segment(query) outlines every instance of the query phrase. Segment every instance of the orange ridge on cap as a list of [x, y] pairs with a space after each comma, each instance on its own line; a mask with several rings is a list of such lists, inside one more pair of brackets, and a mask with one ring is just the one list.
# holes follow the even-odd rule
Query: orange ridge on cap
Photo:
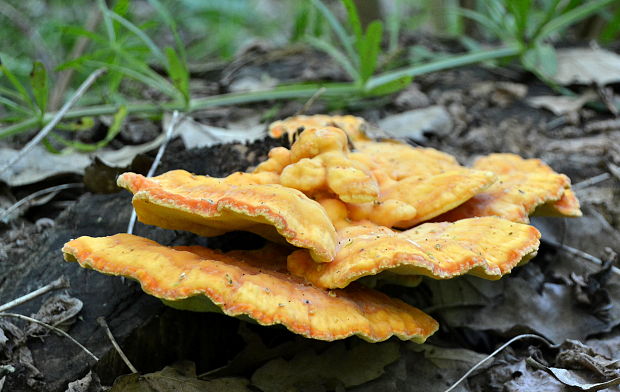
[[339, 239], [339, 246], [334, 262], [327, 264], [317, 264], [311, 259], [306, 251], [300, 250], [293, 253], [288, 257], [287, 266], [290, 272], [322, 288], [341, 288], [364, 276], [373, 275], [386, 271], [397, 274], [410, 275], [422, 275], [437, 279], [447, 279], [467, 273], [488, 279], [498, 279], [518, 265], [525, 262], [535, 255], [538, 249], [540, 234], [535, 227], [495, 217], [485, 217], [460, 220], [456, 222], [426, 223], [403, 232], [399, 232], [367, 222], [344, 226], [338, 231]]
[[311, 128], [335, 127], [343, 130], [352, 141], [365, 140], [369, 140], [364, 133], [368, 126], [366, 122], [363, 118], [350, 115], [337, 116], [323, 115], [298, 115], [274, 122], [269, 125], [269, 135], [273, 138], [279, 138], [284, 134], [288, 135], [289, 140], [292, 141], [294, 137], [298, 132]]
[[529, 215], [534, 213], [536, 209], [540, 208], [538, 213], [565, 216], [581, 216], [578, 200], [570, 189], [570, 180], [566, 175], [557, 173], [539, 159], [524, 159], [514, 154], [503, 153], [489, 155], [478, 159], [472, 168], [483, 170], [488, 170], [497, 174], [498, 180], [486, 190], [478, 194], [462, 205], [435, 219], [439, 221], [444, 220], [452, 221], [477, 216], [499, 216], [516, 222], [529, 223]]
[[174, 170], [156, 177], [147, 178], [136, 173], [125, 173], [118, 177], [118, 185], [135, 194], [132, 201], [139, 220], [144, 223], [175, 230], [184, 230], [205, 236], [216, 236], [230, 231], [241, 230], [253, 232], [273, 241], [281, 241], [282, 237], [291, 244], [309, 250], [314, 260], [320, 262], [330, 262], [335, 255], [336, 237], [335, 230], [324, 210], [320, 205], [299, 191], [276, 184], [259, 184], [264, 173], [259, 174], [237, 173], [223, 179], [194, 175], [182, 170]]
[[281, 271], [285, 268], [284, 254], [277, 250], [260, 250], [254, 254], [250, 251], [240, 251], [224, 254], [202, 247], [182, 247], [175, 249], [160, 245], [150, 240], [128, 234], [119, 234], [101, 238], [83, 237], [68, 242], [63, 248], [65, 260], [78, 262], [82, 267], [94, 269], [105, 274], [125, 276], [139, 281], [144, 291], [156, 297], [169, 301], [178, 301], [204, 295], [226, 314], [232, 316], [247, 315], [262, 325], [282, 324], [291, 331], [309, 338], [331, 341], [355, 335], [372, 342], [384, 341], [394, 335], [401, 339], [422, 342], [437, 330], [438, 325], [436, 321], [418, 309], [376, 291], [355, 285], [343, 290], [326, 291], [306, 284], [303, 280]]

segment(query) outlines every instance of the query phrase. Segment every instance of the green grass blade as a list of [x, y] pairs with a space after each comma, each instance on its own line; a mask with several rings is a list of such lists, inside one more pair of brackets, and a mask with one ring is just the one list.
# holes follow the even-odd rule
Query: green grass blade
[[494, 20], [481, 13], [467, 9], [462, 8], [457, 10], [458, 13], [463, 16], [477, 22], [482, 26], [486, 28], [497, 36], [500, 37], [504, 37], [507, 32], [502, 29]]
[[128, 113], [126, 105], [121, 105], [115, 115], [112, 123], [108, 129], [105, 138], [95, 143], [84, 143], [82, 142], [69, 140], [54, 133], [50, 134], [50, 136], [62, 144], [81, 152], [94, 152], [104, 147], [112, 141], [120, 132]]
[[173, 85], [177, 88], [184, 98], [184, 102], [188, 104], [190, 99], [189, 84], [189, 74], [186, 65], [182, 62], [174, 49], [170, 47], [166, 48], [167, 66], [167, 70]]
[[110, 11], [107, 11], [110, 18], [122, 24], [126, 28], [133, 33], [145, 43], [153, 55], [163, 64], [165, 64], [166, 58], [162, 52], [156, 44], [150, 39], [147, 34], [131, 22], [121, 16], [114, 13]]
[[317, 49], [322, 51], [328, 54], [334, 60], [342, 66], [344, 70], [348, 73], [351, 78], [356, 81], [360, 79], [360, 75], [357, 70], [351, 62], [342, 52], [342, 51], [335, 47], [327, 41], [310, 36], [306, 36], [306, 40], [309, 44]]
[[381, 43], [383, 27], [382, 23], [379, 21], [374, 21], [369, 24], [363, 41], [360, 47], [360, 82], [364, 84], [375, 71], [377, 63], [377, 59], [381, 49]]
[[185, 49], [185, 45], [182, 40], [178, 32], [177, 24], [171, 13], [169, 11], [159, 0], [148, 0], [152, 7], [156, 10], [160, 17], [163, 21], [168, 27], [173, 35], [175, 41], [175, 45], [180, 57], [184, 63], [187, 63], [187, 55]]
[[384, 73], [370, 78], [366, 84], [366, 90], [370, 91], [383, 85], [406, 76], [414, 77], [419, 75], [462, 66], [495, 59], [511, 57], [519, 54], [519, 46], [515, 44], [491, 50], [485, 50], [447, 58], [431, 62], [421, 65], [414, 66]]
[[31, 86], [36, 104], [40, 111], [41, 115], [45, 113], [47, 105], [48, 94], [49, 90], [49, 83], [46, 68], [41, 62], [37, 61], [33, 65], [33, 69], [30, 76], [30, 80]]
[[[0, 96], [0, 104], [4, 105], [7, 109], [11, 109], [17, 112], [19, 112], [27, 116], [32, 116], [32, 112], [24, 108], [20, 105], [12, 100], [6, 97]], [[4, 118], [0, 118], [0, 121], [4, 121]]]
[[610, 43], [619, 36], [620, 32], [620, 6], [618, 6], [615, 11], [615, 12], [607, 22], [603, 30], [599, 36], [599, 40], [604, 43]]
[[110, 17], [110, 12], [104, 0], [97, 0], [103, 18], [105, 30], [108, 37], [108, 45], [116, 41], [116, 35], [113, 23]]
[[361, 53], [362, 48], [361, 48], [363, 36], [363, 31], [362, 26], [356, 6], [353, 0], [341, 0], [345, 8], [347, 13], [348, 21], [349, 25], [353, 32], [355, 40], [355, 45], [358, 53]]
[[617, 0], [592, 0], [573, 9], [551, 20], [540, 32], [538, 39], [544, 39], [549, 35], [558, 32], [563, 29], [591, 15]]
[[354, 48], [353, 42], [346, 31], [344, 27], [341, 23], [331, 11], [321, 0], [311, 0], [312, 4], [317, 8], [327, 21], [338, 38], [351, 62], [355, 65], [357, 65], [358, 57]]
[[405, 88], [411, 84], [413, 78], [410, 76], [403, 76], [403, 77], [393, 80], [390, 82], [377, 86], [370, 90], [365, 91], [366, 95], [373, 96], [378, 96], [390, 94], [401, 90]]
[[105, 45], [109, 44], [106, 38], [96, 33], [79, 26], [66, 25], [60, 28], [62, 34], [75, 36], [88, 38], [88, 39], [99, 44]]
[[131, 78], [141, 82], [148, 86], [153, 87], [173, 98], [178, 98], [178, 92], [162, 78], [165, 83], [160, 80], [155, 79], [137, 70], [122, 65], [92, 60], [90, 60], [85, 63], [97, 67], [106, 67], [112, 70], [123, 74]]
[[24, 86], [11, 71], [6, 65], [0, 64], [0, 72], [6, 76], [10, 83], [15, 89], [18, 93], [21, 100], [25, 103], [33, 110], [35, 110], [35, 106], [30, 95]]

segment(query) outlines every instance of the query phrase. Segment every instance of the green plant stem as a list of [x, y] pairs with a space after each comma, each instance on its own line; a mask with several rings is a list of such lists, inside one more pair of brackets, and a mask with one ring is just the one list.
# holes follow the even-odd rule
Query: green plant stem
[[[231, 93], [189, 100], [189, 112], [202, 109], [219, 106], [257, 102], [270, 100], [311, 98], [320, 88], [326, 88], [323, 95], [344, 96], [358, 92], [358, 88], [350, 83], [340, 83], [336, 84], [315, 84], [304, 86], [286, 86], [264, 91]], [[165, 111], [183, 110], [186, 105], [182, 102], [167, 102], [163, 103], [135, 102], [126, 105], [128, 113], [161, 113]], [[98, 105], [73, 109], [68, 111], [62, 118], [66, 119], [73, 119], [87, 116], [108, 115], [116, 113], [120, 105], [111, 104], [109, 105]], [[16, 124], [0, 129], [0, 138], [10, 136], [31, 129], [40, 124], [39, 119], [31, 118]], [[42, 121], [43, 125], [47, 123], [57, 114], [53, 112], [44, 114]]]
[[[263, 101], [289, 99], [310, 99], [319, 89], [324, 88], [323, 97], [350, 97], [362, 93], [359, 86], [352, 83], [315, 83], [304, 85], [279, 86], [273, 89], [261, 91], [232, 93], [191, 99], [189, 103], [189, 112], [212, 107], [243, 104]], [[431, 62], [423, 65], [414, 66], [381, 74], [370, 78], [364, 87], [365, 92], [407, 76], [417, 76], [428, 73], [443, 70], [490, 60], [514, 56], [519, 53], [519, 48], [516, 44], [495, 49], [476, 52]], [[159, 113], [176, 110], [184, 110], [186, 105], [182, 102], [166, 102], [160, 103], [142, 102], [126, 103], [127, 113]], [[108, 115], [116, 113], [120, 105], [110, 104], [71, 109], [64, 115], [63, 119], [73, 119], [87, 116]], [[17, 134], [33, 128], [41, 124], [35, 117], [0, 129], [0, 138]], [[47, 123], [57, 114], [53, 112], [44, 114], [42, 121], [43, 125]]]
[[368, 91], [404, 77], [414, 77], [429, 73], [472, 64], [485, 61], [502, 58], [511, 57], [519, 54], [520, 50], [518, 44], [513, 44], [496, 49], [479, 51], [460, 56], [456, 56], [432, 62], [422, 65], [417, 65], [381, 74], [370, 78], [366, 84], [365, 89]]

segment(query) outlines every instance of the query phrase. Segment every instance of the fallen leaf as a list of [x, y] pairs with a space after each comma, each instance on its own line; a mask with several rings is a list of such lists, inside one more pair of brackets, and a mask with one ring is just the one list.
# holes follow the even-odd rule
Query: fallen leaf
[[596, 351], [592, 348], [578, 341], [569, 339], [562, 343], [555, 360], [555, 366], [565, 368], [579, 370], [588, 370], [594, 373], [598, 376], [604, 377], [608, 379], [614, 378], [620, 378], [620, 360], [606, 357]]
[[[224, 128], [212, 126], [198, 122], [189, 117], [185, 117], [176, 127], [176, 133], [181, 137], [186, 148], [190, 148], [209, 147], [218, 144], [250, 142], [262, 138], [266, 135], [266, 129], [265, 125], [257, 123], [250, 127], [238, 128]], [[166, 129], [171, 118], [170, 116], [164, 117], [163, 126]]]
[[[41, 306], [37, 313], [31, 315], [31, 317], [61, 329], [65, 329], [73, 323], [74, 319], [83, 307], [83, 303], [78, 299], [65, 294], [58, 294], [47, 299]], [[49, 329], [43, 327], [38, 324], [30, 323], [26, 329], [26, 335], [43, 335], [49, 333]]]
[[[514, 276], [492, 282], [473, 277], [466, 276], [458, 279], [443, 281], [426, 280], [423, 284], [430, 288], [432, 295], [431, 305], [422, 310], [440, 315], [446, 325], [453, 327], [467, 327], [476, 330], [489, 330], [506, 336], [515, 331], [527, 331], [539, 334], [555, 342], [560, 342], [566, 339], [583, 339], [595, 334], [609, 331], [620, 322], [620, 306], [613, 306], [610, 323], [602, 321], [575, 303], [572, 293], [572, 287], [561, 283], [539, 282]], [[607, 287], [612, 298], [620, 298], [620, 283], [611, 281]], [[522, 268], [529, 270], [530, 275], [543, 277], [542, 273], [537, 265], [531, 263]]]
[[[41, 146], [35, 146], [28, 154], [1, 173], [0, 174], [0, 180], [12, 187], [21, 186], [34, 183], [56, 175], [67, 173], [82, 173], [83, 169], [90, 164], [90, 160], [87, 154], [72, 153], [64, 155], [52, 154]], [[6, 147], [0, 148], [0, 165], [11, 160], [19, 154], [19, 150], [16, 150]]]
[[596, 98], [597, 96], [595, 92], [589, 89], [588, 91], [578, 96], [538, 96], [527, 99], [527, 103], [534, 108], [543, 108], [548, 110], [559, 116], [562, 115], [580, 110], [586, 103]]
[[581, 391], [596, 391], [606, 389], [613, 386], [620, 385], [620, 377], [600, 382], [593, 382], [589, 380], [583, 375], [578, 372], [556, 367], [549, 367], [542, 364], [532, 358], [528, 358], [527, 363], [532, 367], [543, 370], [554, 377], [563, 384]]
[[[142, 145], [126, 146], [117, 150], [101, 150], [91, 154], [73, 152], [64, 154], [52, 154], [40, 145], [34, 147], [27, 155], [0, 174], [0, 180], [12, 187], [22, 186], [38, 182], [59, 174], [83, 174], [86, 167], [90, 165], [92, 157], [97, 157], [109, 166], [124, 167], [130, 164], [136, 155], [155, 149], [165, 140], [165, 135], [162, 134], [155, 139]], [[9, 161], [19, 154], [19, 150], [15, 150], [7, 147], [0, 147], [0, 166], [5, 162]]]
[[412, 110], [383, 118], [378, 123], [379, 128], [381, 128], [387, 136], [398, 139], [409, 139], [420, 142], [426, 141], [430, 135], [435, 135], [441, 137], [448, 135], [453, 130], [453, 122], [451, 117], [447, 110], [442, 106], [432, 106], [421, 109]]
[[[389, 392], [399, 392], [406, 391], [415, 392], [419, 391], [432, 392], [443, 392], [473, 366], [487, 356], [464, 348], [444, 348], [427, 344], [419, 345], [405, 344], [406, 350], [402, 350], [401, 356], [396, 362], [386, 367], [385, 374], [375, 380], [353, 388], [349, 391], [360, 392], [372, 392], [376, 391]], [[452, 391], [459, 392], [467, 392], [471, 390], [466, 383], [461, 383]], [[493, 358], [481, 366], [479, 370], [484, 372], [494, 363]]]
[[251, 377], [252, 384], [266, 392], [274, 392], [296, 390], [320, 390], [321, 387], [331, 390], [359, 385], [375, 379], [382, 375], [385, 367], [399, 358], [399, 345], [393, 341], [371, 344], [355, 340], [348, 343], [341, 342], [329, 346], [327, 350], [321, 353], [310, 350], [303, 351], [295, 355], [290, 361], [280, 358], [269, 362], [255, 372]]
[[105, 391], [101, 385], [99, 378], [96, 373], [89, 371], [84, 377], [75, 381], [69, 383], [65, 392], [100, 392]]
[[548, 76], [554, 81], [562, 85], [579, 84], [596, 84], [600, 86], [606, 85], [611, 83], [620, 82], [620, 56], [612, 52], [602, 49], [580, 48], [572, 48], [570, 49], [561, 49], [557, 51], [557, 73]]
[[498, 357], [493, 365], [484, 372], [473, 376], [469, 381], [472, 391], [479, 392], [493, 391], [512, 392], [527, 392], [531, 391], [542, 392], [566, 392], [565, 386], [553, 377], [542, 370], [532, 369], [527, 366], [525, 359], [514, 356], [508, 351]]
[[196, 376], [194, 364], [187, 361], [183, 361], [167, 367], [160, 371], [143, 375], [138, 374], [134, 374], [122, 376], [116, 379], [110, 391], [111, 392], [171, 392], [175, 391], [188, 392], [245, 392], [251, 390], [247, 388], [248, 380], [241, 378], [224, 378], [207, 381], [199, 380]]

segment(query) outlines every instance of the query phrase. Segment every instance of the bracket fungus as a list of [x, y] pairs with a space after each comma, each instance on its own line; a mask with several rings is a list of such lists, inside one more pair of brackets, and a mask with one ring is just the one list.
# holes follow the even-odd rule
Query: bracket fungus
[[478, 169], [491, 171], [497, 174], [498, 180], [485, 191], [475, 196], [463, 204], [441, 216], [438, 220], [454, 221], [465, 218], [477, 216], [499, 216], [517, 222], [529, 223], [529, 215], [536, 213], [560, 216], [577, 217], [581, 215], [578, 199], [570, 188], [570, 179], [565, 175], [556, 173], [547, 165], [539, 159], [523, 159], [516, 154], [493, 154], [480, 158], [474, 163], [473, 167]]
[[274, 138], [279, 138], [286, 134], [291, 141], [297, 133], [303, 132], [306, 129], [328, 127], [335, 127], [343, 130], [351, 140], [355, 141], [360, 140], [369, 140], [364, 133], [369, 126], [363, 118], [349, 115], [338, 116], [320, 115], [299, 115], [273, 122], [269, 127], [269, 135]]
[[241, 230], [253, 232], [270, 240], [279, 241], [283, 238], [293, 245], [309, 249], [315, 261], [326, 262], [333, 260], [336, 241], [335, 229], [326, 214], [319, 204], [299, 191], [276, 184], [256, 184], [250, 179], [241, 181], [242, 176], [234, 175], [221, 179], [205, 176], [199, 176], [180, 170], [174, 170], [156, 177], [149, 178], [133, 173], [124, 173], [118, 179], [118, 185], [127, 189], [134, 194], [132, 202], [138, 217], [141, 222], [169, 229], [189, 231], [202, 236], [216, 236], [230, 231]]
[[240, 252], [225, 254], [198, 246], [171, 248], [160, 245], [150, 240], [128, 234], [118, 234], [113, 236], [100, 238], [82, 237], [68, 242], [63, 248], [65, 259], [110, 275], [121, 275], [138, 280], [145, 292], [165, 300], [167, 304], [181, 309], [202, 310], [216, 307], [229, 316], [246, 315], [262, 325], [281, 324], [293, 332], [311, 338], [331, 341], [356, 335], [370, 342], [384, 341], [394, 335], [404, 340], [423, 342], [438, 329], [436, 321], [418, 309], [377, 291], [354, 285], [342, 290], [327, 291], [312, 286], [285, 272], [285, 261], [278, 262], [277, 251]]
[[315, 263], [306, 251], [300, 250], [293, 253], [288, 259], [288, 268], [293, 274], [301, 276], [318, 287], [327, 288], [341, 288], [364, 276], [377, 274], [386, 271], [399, 275], [422, 275], [437, 279], [447, 279], [467, 273], [488, 279], [498, 279], [518, 265], [526, 262], [534, 256], [538, 250], [540, 234], [533, 226], [513, 222], [497, 217], [463, 219], [456, 222], [426, 223], [406, 231], [400, 232], [367, 222], [349, 226], [339, 230], [339, 247], [334, 261], [326, 264]]
[[494, 154], [479, 159], [471, 168], [461, 166], [454, 157], [430, 148], [414, 147], [394, 141], [373, 142], [363, 133], [370, 126], [358, 116], [295, 116], [270, 125], [271, 136], [297, 136], [290, 149], [277, 147], [250, 173], [237, 172], [220, 179], [176, 170], [151, 178], [128, 172], [120, 176], [117, 183], [134, 194], [133, 204], [141, 222], [210, 237], [238, 229], [253, 232], [273, 241], [298, 247], [270, 244], [259, 250], [236, 250], [225, 253], [198, 246], [165, 247], [147, 239], [125, 234], [101, 238], [81, 237], [64, 245], [65, 259], [107, 274], [125, 276], [138, 280], [146, 292], [161, 299], [170, 306], [191, 310], [216, 310], [232, 316], [247, 316], [263, 325], [281, 324], [292, 331], [312, 339], [335, 340], [355, 335], [372, 342], [384, 340], [392, 336], [422, 342], [439, 328], [435, 320], [416, 308], [360, 284], [374, 285], [383, 280], [409, 287], [417, 285], [424, 276], [436, 279], [451, 279], [467, 273], [488, 279], [498, 279], [535, 256], [539, 246], [540, 232], [527, 224], [530, 213], [580, 217], [579, 202], [570, 188], [570, 180], [536, 159], [524, 159], [512, 154]]

